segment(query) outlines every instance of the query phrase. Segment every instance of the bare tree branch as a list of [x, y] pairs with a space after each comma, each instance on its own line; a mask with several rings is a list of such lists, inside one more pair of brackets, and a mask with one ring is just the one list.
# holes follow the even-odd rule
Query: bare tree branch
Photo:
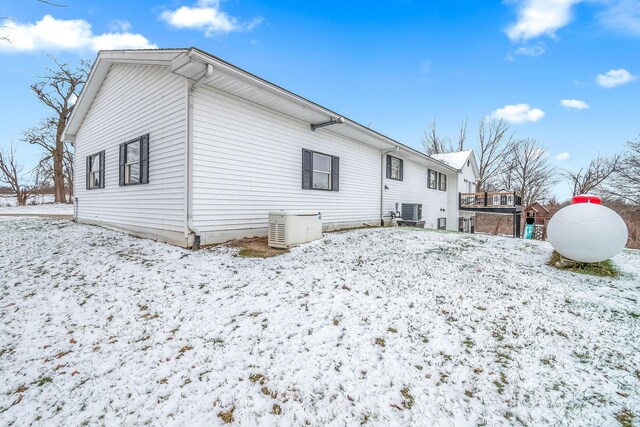
[[479, 172], [480, 178], [476, 185], [476, 191], [497, 189], [498, 185], [497, 180], [502, 169], [503, 163], [507, 161], [513, 149], [514, 135], [510, 130], [509, 124], [503, 120], [488, 120], [483, 117], [480, 121], [478, 131], [478, 149], [476, 153], [479, 159]]
[[537, 201], [542, 201], [548, 197], [552, 186], [557, 183], [556, 173], [550, 162], [546, 149], [534, 139], [515, 140], [509, 157], [504, 161], [500, 176], [500, 183], [503, 188], [514, 192], [522, 198], [523, 205], [527, 207]]
[[618, 170], [621, 160], [621, 155], [617, 154], [609, 159], [603, 157], [599, 155], [591, 161], [586, 169], [582, 168], [576, 172], [566, 171], [562, 174], [569, 182], [572, 186], [572, 192], [573, 196], [580, 194], [585, 194], [597, 189], [601, 189], [604, 182], [614, 173]]
[[442, 137], [438, 135], [436, 118], [435, 117], [424, 132], [422, 139], [422, 142], [424, 150], [428, 155], [445, 153], [454, 151], [450, 139], [446, 137]]
[[26, 178], [22, 173], [24, 167], [18, 163], [16, 158], [14, 145], [11, 145], [8, 150], [0, 149], [0, 183], [8, 186], [16, 196], [18, 206], [22, 206], [26, 205], [27, 199], [35, 191], [35, 185], [29, 185], [25, 184]]
[[622, 154], [620, 160], [618, 167], [611, 176], [607, 186], [604, 189], [607, 196], [618, 199], [625, 203], [628, 203], [640, 206], [640, 135], [635, 140], [627, 142], [627, 151]]
[[67, 5], [53, 3], [45, 0], [37, 0], [38, 2], [52, 6], [59, 7], [67, 7]]

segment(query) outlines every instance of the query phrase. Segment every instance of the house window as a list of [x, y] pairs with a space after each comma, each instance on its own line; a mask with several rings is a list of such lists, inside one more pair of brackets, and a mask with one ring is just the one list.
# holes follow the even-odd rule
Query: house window
[[438, 218], [437, 221], [437, 229], [440, 230], [446, 230], [446, 218]]
[[86, 157], [86, 188], [87, 190], [100, 188], [104, 188], [104, 159], [105, 151], [100, 152]]
[[302, 170], [302, 188], [329, 191], [339, 191], [339, 159], [338, 157], [303, 149]]
[[312, 187], [315, 189], [330, 190], [331, 186], [332, 160], [330, 156], [317, 153], [313, 153], [312, 166], [313, 164], [313, 174]]
[[439, 190], [444, 191], [446, 191], [447, 187], [447, 176], [444, 174], [440, 173], [439, 176]]
[[438, 174], [436, 171], [428, 169], [428, 180], [427, 184], [429, 189], [437, 189], [437, 186]]
[[120, 144], [120, 186], [141, 184], [145, 184], [149, 182], [149, 135], [147, 134], [133, 140]]
[[386, 177], [390, 179], [398, 180], [403, 181], [403, 160], [389, 155], [387, 155], [387, 170]]

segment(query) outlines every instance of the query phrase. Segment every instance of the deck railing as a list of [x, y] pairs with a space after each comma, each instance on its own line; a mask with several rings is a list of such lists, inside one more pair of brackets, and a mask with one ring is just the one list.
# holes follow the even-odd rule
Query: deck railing
[[521, 197], [516, 195], [514, 192], [478, 192], [474, 193], [459, 193], [459, 204], [460, 208], [501, 208], [521, 206], [522, 204]]

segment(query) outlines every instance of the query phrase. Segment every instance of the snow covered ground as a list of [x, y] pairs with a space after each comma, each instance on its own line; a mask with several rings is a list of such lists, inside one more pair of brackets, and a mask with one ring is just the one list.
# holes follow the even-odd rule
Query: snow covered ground
[[73, 216], [73, 204], [53, 203], [46, 203], [44, 204], [39, 204], [23, 206], [17, 206], [13, 205], [5, 206], [0, 205], [0, 215], [16, 215], [20, 216], [31, 215], [45, 216], [46, 215], [64, 215]]
[[224, 246], [193, 252], [99, 228], [54, 219], [0, 218], [0, 425], [41, 423], [51, 425], [101, 424], [214, 425], [227, 421], [239, 425], [409, 425], [617, 425], [616, 416], [624, 411], [640, 419], [640, 251], [626, 250], [613, 261], [624, 273], [620, 279], [599, 278], [558, 271], [545, 265], [552, 251], [548, 243], [408, 229], [375, 229], [333, 234], [268, 260], [237, 257], [237, 250]]
[[[28, 204], [39, 204], [54, 203], [54, 194], [37, 194], [32, 196], [28, 200]], [[6, 194], [0, 194], [0, 207], [7, 207], [16, 206], [17, 202], [15, 196]]]

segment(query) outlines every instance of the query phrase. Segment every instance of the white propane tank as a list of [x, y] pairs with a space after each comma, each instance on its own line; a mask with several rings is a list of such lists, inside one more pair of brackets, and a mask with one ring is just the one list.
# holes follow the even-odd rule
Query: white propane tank
[[551, 219], [548, 225], [547, 232], [548, 239], [555, 250], [565, 257], [575, 261], [591, 263], [604, 261], [610, 259], [624, 249], [628, 236], [628, 230], [622, 218], [614, 211], [599, 204], [587, 202], [583, 203], [573, 204], [559, 210]]

